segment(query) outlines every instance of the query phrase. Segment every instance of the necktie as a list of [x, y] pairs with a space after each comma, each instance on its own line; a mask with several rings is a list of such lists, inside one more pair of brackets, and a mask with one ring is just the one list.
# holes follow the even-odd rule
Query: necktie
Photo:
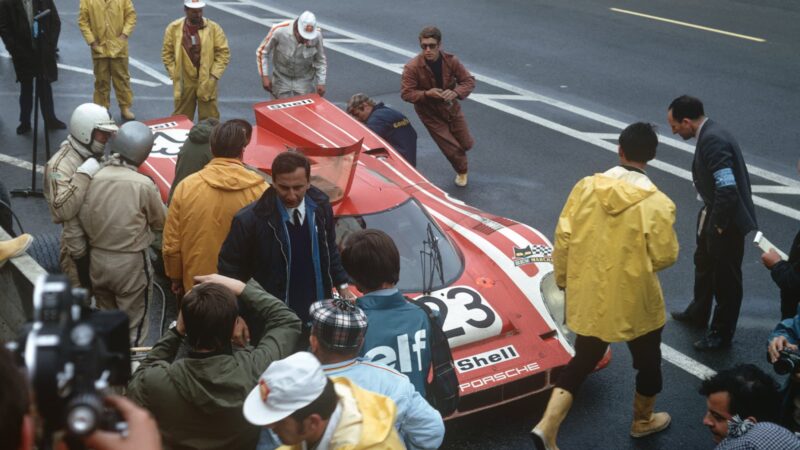
[[302, 221], [299, 210], [297, 209], [295, 209], [293, 215], [293, 217], [294, 225], [299, 227], [302, 223]]

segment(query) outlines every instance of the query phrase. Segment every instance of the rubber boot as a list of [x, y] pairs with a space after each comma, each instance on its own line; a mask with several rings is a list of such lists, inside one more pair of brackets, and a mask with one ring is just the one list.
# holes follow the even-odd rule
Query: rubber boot
[[121, 115], [124, 120], [133, 120], [135, 119], [135, 115], [130, 108], [131, 107], [124, 106], [126, 107], [121, 107]]
[[656, 396], [643, 396], [636, 391], [634, 401], [634, 416], [631, 428], [630, 435], [635, 438], [643, 437], [655, 433], [659, 432], [667, 428], [671, 422], [671, 418], [669, 414], [664, 412], [653, 413]]
[[467, 186], [468, 182], [468, 176], [467, 172], [462, 174], [457, 174], [455, 181], [454, 181], [456, 185], [460, 187], [464, 187]]
[[569, 392], [556, 386], [553, 390], [544, 414], [539, 423], [535, 426], [531, 432], [531, 436], [534, 442], [534, 445], [537, 450], [557, 450], [556, 441], [558, 430], [561, 424], [565, 418], [573, 402], [573, 395]]
[[4, 241], [0, 241], [0, 268], [4, 265], [7, 260], [20, 255], [24, 253], [33, 241], [33, 237], [27, 233], [12, 239]]

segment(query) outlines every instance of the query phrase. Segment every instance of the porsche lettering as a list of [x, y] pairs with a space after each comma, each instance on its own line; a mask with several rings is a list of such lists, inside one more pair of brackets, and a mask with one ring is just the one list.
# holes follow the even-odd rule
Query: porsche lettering
[[484, 376], [484, 377], [472, 380], [469, 382], [460, 384], [459, 388], [461, 392], [465, 391], [467, 389], [477, 389], [495, 383], [516, 377], [525, 375], [529, 375], [540, 370], [540, 366], [536, 361], [520, 367], [511, 369], [491, 375]]

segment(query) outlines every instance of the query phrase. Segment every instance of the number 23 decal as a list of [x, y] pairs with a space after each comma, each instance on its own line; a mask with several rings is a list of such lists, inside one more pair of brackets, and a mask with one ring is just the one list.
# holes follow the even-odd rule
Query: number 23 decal
[[443, 323], [443, 329], [450, 342], [451, 346], [458, 346], [499, 334], [502, 327], [502, 321], [486, 300], [474, 289], [464, 286], [455, 286], [430, 293], [431, 295], [418, 297], [417, 300], [423, 302], [432, 309], [438, 311]]

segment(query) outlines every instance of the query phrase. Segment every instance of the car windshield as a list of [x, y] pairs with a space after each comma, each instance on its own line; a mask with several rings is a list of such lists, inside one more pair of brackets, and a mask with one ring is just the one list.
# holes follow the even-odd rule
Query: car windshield
[[422, 292], [426, 290], [437, 290], [453, 282], [461, 273], [463, 266], [462, 260], [456, 250], [434, 221], [426, 214], [416, 199], [410, 199], [397, 207], [373, 214], [350, 216], [340, 216], [336, 218], [336, 228], [337, 244], [341, 245], [350, 233], [366, 228], [379, 229], [387, 233], [394, 241], [400, 253], [400, 280], [396, 287], [405, 292]]

